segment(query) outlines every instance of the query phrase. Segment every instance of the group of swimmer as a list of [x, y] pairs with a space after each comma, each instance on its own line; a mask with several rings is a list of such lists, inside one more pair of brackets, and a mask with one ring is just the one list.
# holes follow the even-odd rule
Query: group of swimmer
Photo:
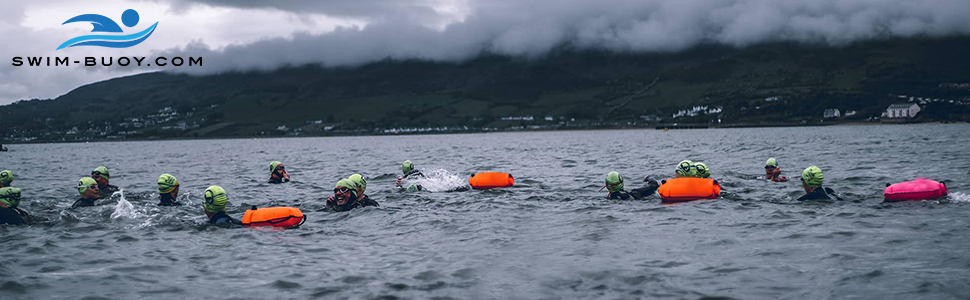
[[[337, 182], [333, 190], [334, 194], [326, 199], [326, 208], [335, 211], [347, 211], [358, 207], [379, 206], [377, 202], [366, 195], [366, 181], [361, 174], [353, 174]], [[12, 170], [0, 171], [0, 224], [31, 224], [30, 215], [18, 207], [21, 199], [21, 189], [10, 186], [14, 178]], [[104, 195], [109, 196], [120, 189], [110, 183], [110, 174], [107, 167], [99, 166], [92, 171], [90, 177], [83, 177], [78, 181], [77, 190], [81, 197], [73, 203], [71, 208], [94, 206], [96, 201]], [[239, 220], [228, 215], [225, 210], [229, 198], [226, 190], [219, 186], [214, 185], [207, 188], [204, 193], [203, 210], [211, 224], [242, 224]], [[622, 175], [614, 171], [607, 174], [604, 188], [608, 190], [608, 199], [641, 199], [654, 194], [663, 183], [645, 177], [646, 187], [625, 191]], [[831, 188], [823, 187], [823, 172], [818, 166], [810, 166], [802, 172], [800, 179], [806, 194], [796, 200], [813, 200], [817, 199], [842, 200]], [[161, 174], [156, 182], [159, 193], [159, 206], [182, 206], [178, 200], [179, 182], [175, 176], [170, 174]], [[710, 178], [711, 170], [702, 162], [683, 160], [675, 168], [675, 178]], [[401, 170], [403, 175], [397, 178], [396, 186], [411, 191], [421, 190], [422, 186], [413, 184], [403, 185], [409, 180], [425, 178], [424, 174], [415, 168], [410, 160], [403, 162]], [[269, 167], [270, 175], [268, 183], [285, 183], [290, 181], [290, 176], [283, 164], [278, 161], [272, 161]], [[769, 158], [765, 163], [765, 179], [775, 182], [787, 182], [789, 178], [781, 175], [781, 168], [775, 158]], [[713, 180], [714, 185], [719, 185], [717, 181]]]
[[[624, 190], [624, 184], [622, 176], [614, 171], [607, 174], [604, 187], [608, 192], [607, 199], [641, 199], [655, 193], [662, 183], [647, 177], [643, 179], [647, 186], [629, 191]], [[803, 171], [800, 179], [806, 194], [796, 200], [842, 200], [832, 188], [822, 187], [823, 181], [823, 172], [818, 166], [810, 166]], [[704, 162], [693, 162], [689, 160], [682, 160], [675, 168], [675, 178], [710, 178], [711, 171]], [[774, 182], [788, 182], [788, 178], [781, 175], [781, 169], [776, 159], [772, 157], [765, 162], [765, 179]], [[717, 181], [713, 180], [714, 185], [719, 185]]]
[[[335, 211], [347, 211], [358, 207], [379, 206], [379, 203], [366, 195], [366, 181], [361, 174], [352, 174], [347, 178], [338, 180], [333, 190], [334, 194], [326, 199], [326, 208]], [[0, 224], [31, 224], [32, 220], [29, 214], [18, 207], [21, 200], [21, 189], [10, 186], [14, 179], [14, 173], [8, 169], [0, 172]], [[71, 205], [71, 209], [96, 205], [96, 201], [110, 195], [119, 190], [117, 186], [110, 185], [110, 173], [107, 167], [99, 166], [92, 171], [90, 177], [81, 177], [76, 188], [81, 197]], [[225, 210], [229, 198], [224, 188], [214, 185], [207, 188], [204, 192], [203, 210], [210, 224], [243, 224], [240, 220], [229, 216]], [[159, 206], [181, 206], [178, 197], [180, 183], [175, 176], [167, 173], [159, 176], [156, 183], [159, 193]], [[290, 176], [283, 164], [278, 161], [272, 161], [269, 168], [270, 174], [269, 183], [285, 183], [290, 181]], [[398, 178], [397, 186], [401, 187], [403, 181], [425, 177], [420, 171], [415, 169], [412, 161], [405, 161], [402, 166], [403, 176]], [[420, 185], [408, 185], [408, 190], [421, 190]]]

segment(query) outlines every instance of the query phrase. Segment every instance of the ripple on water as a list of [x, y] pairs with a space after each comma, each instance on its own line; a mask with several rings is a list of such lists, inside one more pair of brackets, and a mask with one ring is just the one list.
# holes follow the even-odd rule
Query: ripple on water
[[269, 287], [282, 290], [293, 290], [302, 288], [302, 285], [298, 283], [284, 280], [276, 280], [266, 285], [268, 287]]

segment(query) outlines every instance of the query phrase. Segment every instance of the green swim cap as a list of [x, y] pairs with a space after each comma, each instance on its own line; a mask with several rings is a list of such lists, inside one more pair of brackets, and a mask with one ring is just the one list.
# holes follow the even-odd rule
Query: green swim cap
[[695, 165], [696, 173], [696, 177], [701, 178], [709, 178], [711, 174], [710, 169], [705, 165], [707, 164], [700, 162], [698, 162], [693, 165]]
[[349, 180], [359, 187], [361, 191], [362, 192], [366, 191], [366, 181], [362, 176], [361, 174], [353, 174], [347, 179]]
[[108, 169], [104, 166], [99, 166], [92, 171], [92, 175], [95, 174], [110, 180], [110, 177]]
[[820, 187], [823, 183], [823, 175], [822, 171], [819, 167], [815, 166], [810, 166], [803, 171], [801, 178], [801, 180], [811, 187]]
[[97, 185], [97, 183], [93, 178], [89, 177], [83, 177], [79, 180], [77, 188], [79, 193], [79, 194], [83, 196], [83, 195], [86, 191], [91, 185]]
[[405, 175], [406, 174], [414, 169], [413, 164], [410, 160], [406, 160], [403, 164], [402, 167], [402, 171]]
[[277, 161], [272, 161], [270, 164], [270, 169], [269, 169], [271, 173], [275, 172], [276, 167], [282, 164], [281, 162]]
[[8, 207], [15, 208], [19, 205], [21, 198], [21, 189], [17, 188], [9, 187], [0, 188], [0, 202], [1, 202]]
[[683, 177], [691, 177], [695, 174], [696, 174], [693, 162], [689, 160], [683, 160], [677, 165], [676, 170], [676, 174]]
[[224, 211], [226, 205], [228, 201], [228, 197], [225, 190], [223, 188], [214, 185], [207, 188], [204, 194], [205, 201], [203, 204], [204, 208], [209, 212], [215, 212]]
[[608, 173], [605, 181], [607, 189], [611, 193], [622, 190], [623, 188], [623, 180], [618, 172], [613, 171]]
[[777, 167], [778, 165], [775, 158], [770, 158], [766, 161], [765, 166], [773, 166]]
[[9, 185], [14, 179], [14, 177], [12, 171], [8, 170], [2, 170], [4, 171], [0, 171], [0, 182], [4, 185]]
[[172, 192], [175, 188], [179, 186], [177, 179], [173, 175], [167, 174], [163, 174], [157, 179], [157, 184], [160, 194], [166, 194]]
[[335, 188], [346, 187], [351, 190], [351, 193], [356, 196], [357, 196], [357, 185], [352, 181], [348, 179], [340, 179], [335, 186]]

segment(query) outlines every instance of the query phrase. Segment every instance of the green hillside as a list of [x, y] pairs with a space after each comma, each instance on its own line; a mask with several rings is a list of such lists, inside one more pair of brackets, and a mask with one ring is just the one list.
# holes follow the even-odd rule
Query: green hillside
[[[642, 115], [655, 115], [665, 122], [735, 124], [819, 122], [824, 109], [854, 110], [858, 113], [840, 121], [863, 120], [878, 116], [889, 104], [906, 100], [898, 95], [944, 100], [926, 104], [920, 120], [968, 121], [968, 89], [945, 84], [970, 82], [970, 36], [941, 39], [914, 39], [867, 42], [838, 47], [784, 43], [738, 48], [706, 44], [675, 54], [575, 51], [566, 46], [543, 57], [531, 59], [486, 55], [461, 63], [386, 60], [352, 68], [297, 67], [268, 72], [229, 73], [205, 76], [153, 73], [113, 79], [84, 86], [56, 99], [23, 101], [0, 107], [0, 120], [7, 142], [55, 140], [125, 138], [159, 138], [307, 134], [371, 133], [376, 128], [467, 126], [477, 129], [516, 126], [560, 126], [564, 123], [583, 126], [643, 124]], [[672, 114], [695, 105], [721, 108], [721, 112], [673, 119]]]

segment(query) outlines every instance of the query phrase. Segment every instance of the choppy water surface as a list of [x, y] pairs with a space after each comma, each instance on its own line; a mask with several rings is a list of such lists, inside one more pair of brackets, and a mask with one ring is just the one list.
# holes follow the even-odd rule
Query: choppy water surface
[[[23, 208], [44, 221], [34, 226], [0, 226], [0, 299], [96, 298], [117, 299], [148, 298], [515, 298], [519, 299], [594, 298], [698, 298], [709, 296], [744, 298], [844, 298], [957, 299], [970, 297], [970, 199], [968, 195], [970, 126], [962, 125], [877, 126], [669, 131], [639, 130], [448, 135], [10, 145], [10, 152], [0, 153], [0, 169], [14, 169], [17, 178], [13, 185], [24, 189]], [[639, 187], [642, 176], [670, 177], [677, 162], [685, 158], [707, 163], [724, 186], [724, 199], [663, 206], [655, 195], [647, 201], [606, 200], [599, 190], [608, 171], [616, 170], [625, 176], [628, 189]], [[223, 185], [230, 195], [229, 213], [238, 217], [248, 206], [299, 206], [310, 218], [302, 228], [283, 231], [203, 226], [202, 192], [208, 185]], [[405, 158], [426, 172], [438, 168], [442, 186], [463, 182], [475, 171], [507, 171], [516, 176], [516, 187], [507, 190], [402, 193], [393, 186]], [[847, 201], [801, 203], [792, 199], [803, 193], [798, 182], [773, 183], [747, 178], [763, 174], [763, 163], [770, 155], [778, 158], [785, 175], [797, 175], [809, 164], [823, 168], [827, 185], [839, 191]], [[910, 180], [919, 176], [946, 181], [953, 194], [943, 201], [884, 204], [880, 196], [886, 183]], [[321, 210], [336, 181], [358, 171], [368, 178], [368, 192], [382, 207], [335, 213]], [[98, 206], [71, 210], [77, 180], [102, 163], [111, 169], [112, 182], [125, 190]], [[157, 207], [156, 179], [161, 172], [175, 174], [181, 183], [183, 208]], [[287, 185], [265, 184], [270, 160], [283, 160], [294, 181]]]

